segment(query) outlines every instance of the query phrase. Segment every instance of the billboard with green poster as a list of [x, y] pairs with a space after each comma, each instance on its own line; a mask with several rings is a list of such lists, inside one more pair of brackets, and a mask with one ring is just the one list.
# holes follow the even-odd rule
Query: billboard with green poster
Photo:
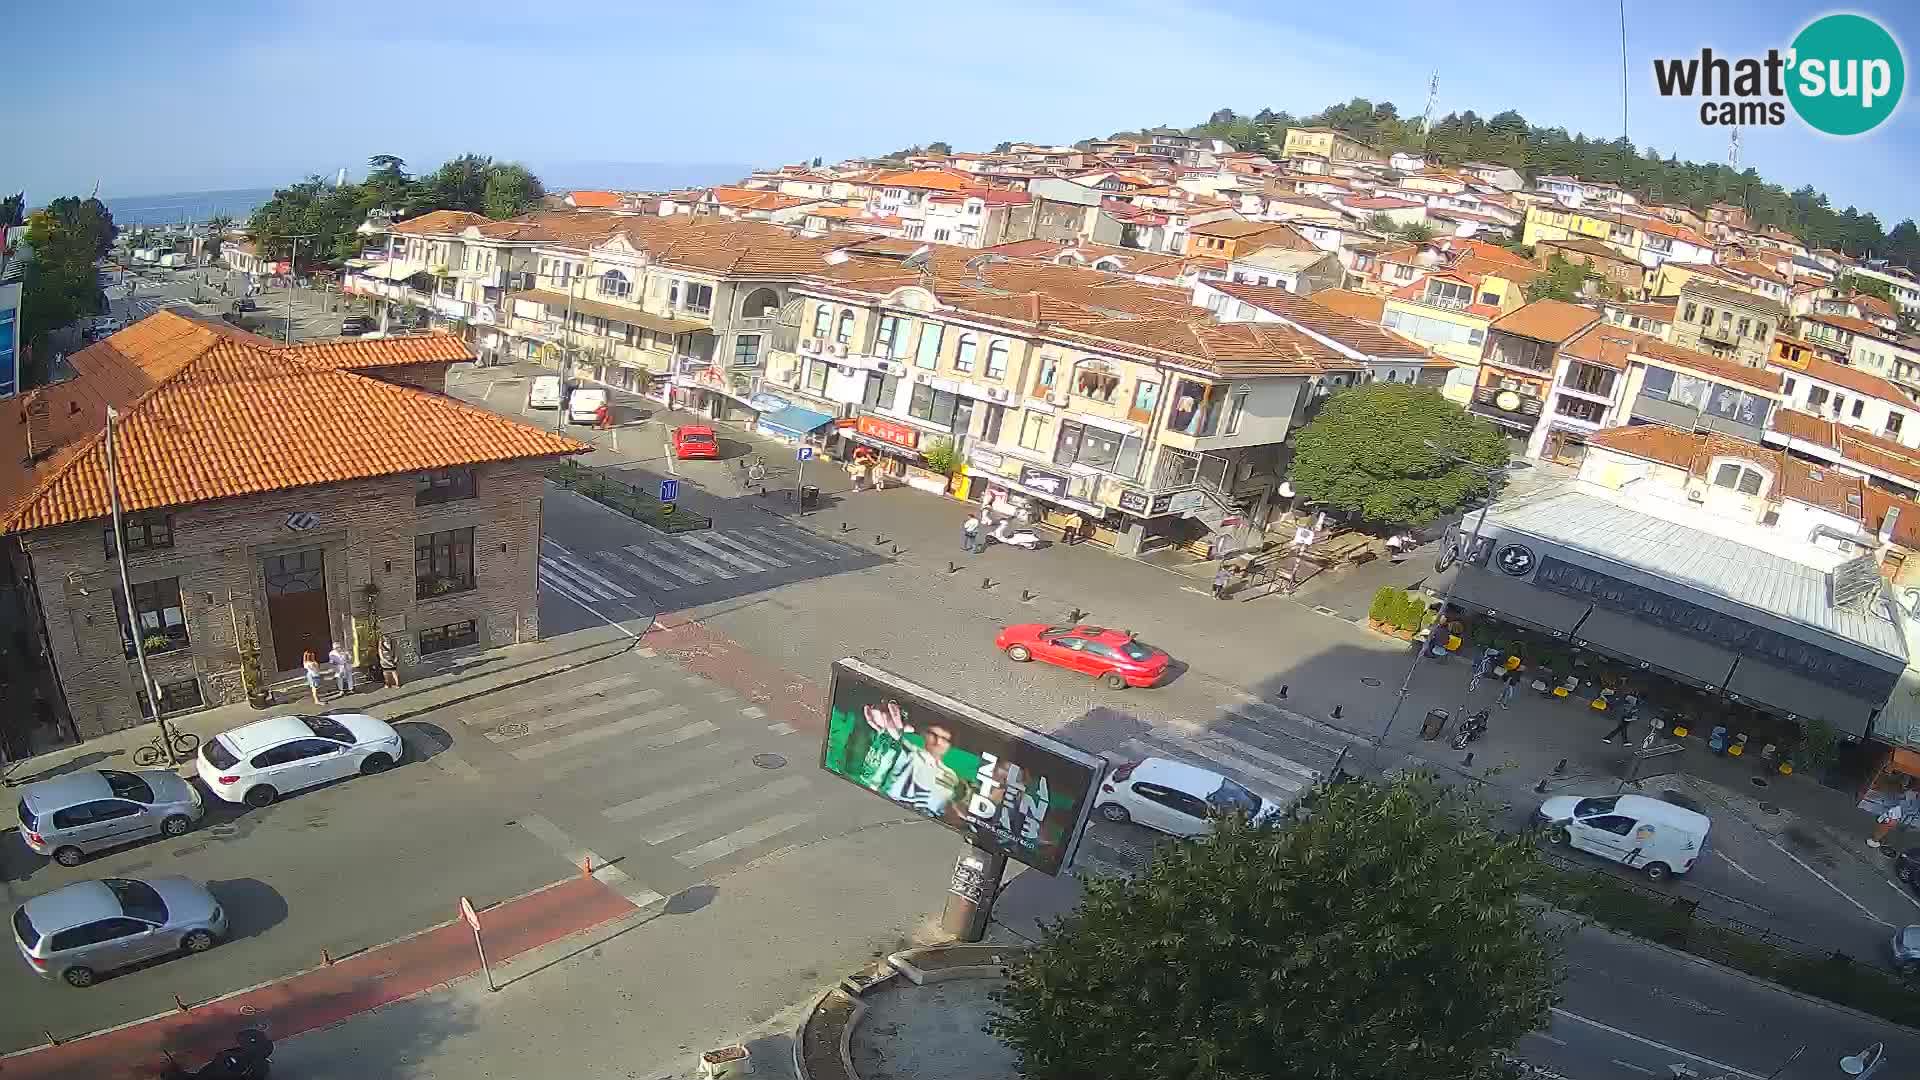
[[1101, 759], [1015, 723], [940, 694], [897, 675], [850, 658], [833, 663], [828, 723], [820, 767], [862, 788], [941, 823], [984, 850], [996, 851], [1052, 876], [1066, 866], [1087, 820], [1104, 764]]

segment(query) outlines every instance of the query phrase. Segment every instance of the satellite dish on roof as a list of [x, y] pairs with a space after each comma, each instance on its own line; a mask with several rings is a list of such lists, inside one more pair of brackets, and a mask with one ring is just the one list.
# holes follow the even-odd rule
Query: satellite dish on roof
[[931, 254], [931, 245], [922, 244], [907, 256], [902, 262], [903, 266], [916, 269], [923, 269], [929, 265]]

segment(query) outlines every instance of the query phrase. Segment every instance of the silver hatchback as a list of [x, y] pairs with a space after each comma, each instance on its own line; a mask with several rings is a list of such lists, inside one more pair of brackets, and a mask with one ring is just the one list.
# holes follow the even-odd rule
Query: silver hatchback
[[141, 879], [114, 878], [72, 884], [28, 901], [17, 909], [12, 920], [17, 944], [27, 964], [43, 978], [61, 978], [75, 987], [91, 986], [100, 974], [177, 952], [202, 953], [226, 936], [229, 921], [222, 907], [203, 886], [179, 875]]
[[205, 813], [200, 791], [177, 774], [156, 769], [135, 772], [88, 769], [25, 786], [18, 807], [21, 834], [27, 846], [37, 854], [50, 855], [63, 866], [77, 866], [88, 854], [154, 835], [178, 836], [187, 832]]

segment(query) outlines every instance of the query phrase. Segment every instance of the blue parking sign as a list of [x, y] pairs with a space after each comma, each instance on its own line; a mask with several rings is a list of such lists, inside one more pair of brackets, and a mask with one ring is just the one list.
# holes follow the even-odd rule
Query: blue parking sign
[[797, 448], [797, 460], [801, 462], [805, 462], [812, 459], [814, 452], [814, 448], [810, 446], [802, 446]]
[[661, 479], [659, 487], [659, 500], [663, 503], [671, 503], [677, 501], [678, 487], [679, 483], [678, 479]]

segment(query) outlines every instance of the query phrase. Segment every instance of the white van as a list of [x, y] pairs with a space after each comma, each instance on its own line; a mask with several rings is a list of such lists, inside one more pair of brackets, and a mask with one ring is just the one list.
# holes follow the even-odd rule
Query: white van
[[1653, 881], [1688, 872], [1705, 850], [1711, 820], [1698, 812], [1664, 801], [1640, 795], [1624, 794], [1594, 797], [1558, 796], [1545, 800], [1537, 811], [1554, 843], [1584, 850], [1644, 871]]
[[564, 394], [564, 387], [561, 377], [557, 375], [537, 375], [531, 380], [527, 400], [527, 407], [538, 409], [560, 409]]
[[581, 424], [592, 424], [597, 422], [599, 409], [609, 403], [607, 390], [599, 387], [578, 387], [568, 396], [565, 408], [567, 420], [572, 423]]

